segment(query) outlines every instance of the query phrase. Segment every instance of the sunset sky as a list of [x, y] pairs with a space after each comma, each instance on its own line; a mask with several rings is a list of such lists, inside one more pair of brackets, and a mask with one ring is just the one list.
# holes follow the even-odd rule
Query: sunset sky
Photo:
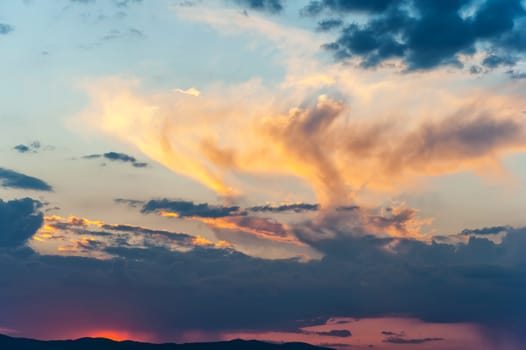
[[342, 349], [362, 349], [521, 350], [526, 346], [526, 80], [526, 0], [15, 0], [0, 1], [0, 334], [43, 339], [60, 339], [92, 336], [160, 342], [210, 341], [240, 338], [274, 341], [301, 341]]

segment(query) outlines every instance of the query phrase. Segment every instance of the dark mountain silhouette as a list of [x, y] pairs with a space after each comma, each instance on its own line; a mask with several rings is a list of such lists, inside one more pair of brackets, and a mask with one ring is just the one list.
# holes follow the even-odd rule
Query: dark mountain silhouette
[[326, 350], [330, 348], [319, 347], [303, 343], [289, 343], [277, 344], [251, 340], [236, 340], [221, 342], [199, 343], [173, 344], [175, 343], [158, 344], [154, 344], [129, 341], [114, 341], [103, 338], [84, 338], [73, 340], [45, 341], [21, 338], [16, 338], [3, 335], [0, 335], [0, 349], [5, 350]]

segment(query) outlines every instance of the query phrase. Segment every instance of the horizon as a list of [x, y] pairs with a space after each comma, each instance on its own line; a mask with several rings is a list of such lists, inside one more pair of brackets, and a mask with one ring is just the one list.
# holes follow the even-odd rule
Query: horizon
[[0, 3], [0, 133], [0, 334], [46, 340], [98, 336], [153, 342], [200, 342], [239, 339], [333, 345], [337, 349], [357, 348], [435, 350], [522, 350], [526, 345], [526, 108], [526, 0], [157, 0], [19, 0]]

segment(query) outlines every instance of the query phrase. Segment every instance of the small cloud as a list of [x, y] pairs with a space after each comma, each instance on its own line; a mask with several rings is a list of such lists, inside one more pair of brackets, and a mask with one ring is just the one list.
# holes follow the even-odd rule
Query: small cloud
[[120, 204], [125, 204], [131, 207], [136, 207], [141, 206], [145, 204], [145, 202], [140, 200], [127, 199], [121, 198], [117, 198], [113, 200], [115, 201], [113, 202]]
[[401, 331], [403, 332], [400, 332], [396, 333], [398, 332], [386, 331], [382, 331], [381, 334], [389, 336], [403, 337], [405, 336], [405, 332]]
[[14, 29], [14, 27], [8, 24], [2, 23], [0, 23], [0, 35], [5, 35], [13, 31]]
[[344, 337], [351, 337], [352, 335], [352, 333], [348, 330], [329, 330], [331, 331], [323, 332], [316, 332], [314, 333], [321, 336], [325, 336]]
[[110, 161], [119, 162], [131, 163], [133, 167], [140, 168], [144, 168], [148, 166], [148, 163], [144, 162], [138, 162], [135, 157], [128, 155], [124, 153], [115, 152], [111, 151], [113, 152], [109, 152], [102, 154], [95, 154], [87, 155], [80, 157], [83, 159], [96, 159], [103, 158]]
[[123, 153], [112, 152], [108, 152], [103, 154], [103, 157], [109, 160], [115, 161], [130, 162], [134, 163], [137, 160], [133, 157]]
[[[156, 212], [166, 216], [189, 217], [217, 218], [235, 215], [239, 215], [240, 206], [230, 206], [210, 205], [207, 203], [195, 203], [190, 201], [176, 200], [161, 199], [159, 200], [151, 200], [144, 205], [141, 211], [144, 213], [151, 213]], [[166, 215], [168, 214], [174, 214], [172, 215]]]
[[25, 153], [30, 151], [30, 148], [28, 146], [21, 144], [18, 145], [12, 148], [15, 150], [21, 153]]
[[406, 345], [415, 344], [421, 344], [429, 342], [441, 341], [445, 339], [443, 338], [424, 338], [412, 339], [408, 339], [397, 337], [389, 337], [385, 339], [382, 341], [386, 343], [401, 344], [408, 344]]
[[343, 21], [341, 19], [335, 18], [328, 18], [330, 19], [325, 19], [318, 22], [318, 25], [317, 30], [320, 31], [329, 31], [333, 29], [341, 27], [343, 25]]
[[[33, 153], [37, 153], [41, 148], [41, 143], [38, 141], [34, 141], [28, 145], [22, 144], [17, 145], [13, 147], [13, 149], [21, 153], [29, 153], [29, 152]], [[52, 147], [50, 148], [46, 147], [46, 151], [48, 149], [52, 149]]]
[[140, 39], [145, 37], [144, 33], [138, 29], [134, 28], [130, 28], [125, 30], [120, 30], [116, 29], [112, 30], [107, 34], [102, 37], [102, 40], [106, 41], [118, 39], [129, 38], [133, 38]]
[[83, 159], [95, 159], [100, 158], [103, 156], [99, 154], [90, 154], [92, 155], [87, 155], [80, 157]]
[[26, 189], [30, 190], [47, 191], [52, 191], [52, 187], [44, 181], [37, 178], [33, 177], [11, 170], [0, 167], [0, 183], [2, 187], [9, 188]]
[[277, 13], [283, 10], [283, 5], [282, 0], [235, 0], [242, 6], [246, 6], [251, 9], [259, 11], [263, 11], [271, 13]]
[[464, 235], [496, 235], [502, 232], [512, 229], [512, 227], [508, 226], [495, 226], [493, 227], [486, 227], [478, 229], [465, 229], [459, 234]]
[[289, 204], [273, 205], [269, 204], [262, 206], [256, 206], [246, 209], [253, 212], [274, 212], [272, 213], [290, 212], [291, 211], [297, 213], [308, 211], [315, 211], [319, 210], [319, 204], [299, 203], [292, 203], [294, 204]]
[[197, 97], [200, 96], [201, 92], [195, 88], [193, 87], [190, 88], [185, 90], [179, 89], [179, 88], [175, 90], [176, 92], [180, 93]]

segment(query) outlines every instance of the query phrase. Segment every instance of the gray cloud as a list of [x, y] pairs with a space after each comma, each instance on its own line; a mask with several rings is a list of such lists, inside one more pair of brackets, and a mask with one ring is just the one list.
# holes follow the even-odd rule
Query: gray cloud
[[323, 332], [315, 332], [315, 334], [323, 336], [345, 337], [351, 337], [352, 335], [352, 333], [348, 330], [329, 330], [331, 331]]
[[429, 342], [441, 341], [445, 339], [443, 338], [430, 338], [432, 337], [424, 338], [409, 339], [397, 337], [389, 337], [385, 339], [382, 341], [386, 343], [401, 344], [407, 344], [405, 345], [414, 344], [421, 344]]
[[124, 153], [115, 152], [111, 151], [112, 152], [108, 152], [101, 154], [94, 154], [82, 156], [83, 159], [103, 159], [115, 162], [119, 162], [128, 163], [137, 168], [143, 168], [148, 166], [148, 163], [144, 162], [138, 162], [136, 158], [132, 156], [128, 155]]
[[[128, 7], [128, 5], [133, 4], [138, 4], [142, 2], [142, 0], [112, 0], [113, 4], [118, 7]], [[69, 0], [74, 3], [87, 4], [94, 3], [97, 1], [95, 0]]]
[[[79, 218], [64, 228], [89, 237], [90, 230], [109, 233], [92, 240], [78, 240], [69, 248], [104, 253], [111, 257], [107, 260], [73, 257], [43, 256], [27, 250], [15, 252], [0, 250], [0, 300], [5, 301], [0, 318], [0, 324], [17, 329], [23, 334], [52, 336], [48, 330], [57, 329], [65, 333], [94, 326], [113, 329], [116, 325], [131, 332], [144, 332], [156, 335], [161, 339], [172, 338], [191, 330], [217, 331], [239, 329], [298, 329], [297, 321], [337, 315], [347, 315], [358, 318], [402, 314], [434, 322], [475, 322], [496, 329], [506, 329], [520, 336], [526, 334], [525, 290], [526, 286], [526, 229], [510, 229], [500, 245], [483, 238], [470, 237], [467, 244], [425, 243], [411, 239], [381, 238], [364, 234], [330, 220], [323, 225], [325, 233], [310, 234], [313, 225], [306, 223], [294, 225], [294, 232], [301, 240], [323, 254], [323, 259], [304, 262], [298, 259], [268, 260], [248, 256], [233, 249], [218, 249], [213, 246], [196, 247], [186, 250], [171, 249], [169, 243], [155, 245], [162, 237], [173, 237], [174, 244], [191, 246], [191, 236], [127, 225], [106, 225], [94, 228]], [[34, 202], [26, 198], [23, 211], [17, 208], [22, 203], [10, 204], [11, 212], [18, 213], [20, 221], [2, 220], [9, 225], [1, 230], [4, 237], [19, 237], [16, 244], [20, 244], [38, 228], [41, 222], [34, 218]], [[410, 344], [431, 340], [383, 334]], [[210, 216], [227, 215], [229, 210], [204, 206]], [[196, 206], [182, 203], [191, 216]], [[338, 213], [342, 217], [356, 211]], [[83, 316], [71, 319], [70, 314]]]
[[117, 198], [113, 200], [115, 201], [113, 202], [120, 204], [125, 204], [131, 207], [135, 208], [141, 206], [145, 205], [145, 201], [129, 199], [121, 198]]
[[294, 203], [292, 204], [270, 205], [271, 204], [260, 206], [255, 206], [247, 208], [248, 211], [257, 212], [270, 212], [274, 213], [287, 212], [294, 212], [298, 213], [308, 211], [315, 211], [319, 210], [319, 204], [299, 203]]
[[41, 203], [29, 198], [14, 200], [5, 202], [0, 199], [0, 248], [5, 247], [14, 247], [19, 246], [26, 242], [40, 227], [43, 221], [43, 215], [39, 210]]
[[8, 34], [14, 30], [14, 27], [8, 24], [2, 23], [0, 23], [0, 35], [3, 35]]
[[52, 187], [44, 181], [37, 178], [33, 177], [11, 170], [0, 167], [0, 180], [1, 186], [8, 188], [26, 189], [30, 190], [47, 191], [52, 191]]
[[493, 227], [487, 227], [476, 229], [465, 229], [461, 231], [461, 235], [493, 235], [498, 234], [504, 231], [508, 231], [512, 229], [512, 227], [508, 226], [495, 226]]
[[163, 199], [159, 199], [157, 200], [150, 200], [144, 205], [141, 211], [144, 213], [149, 213], [158, 212], [164, 210], [176, 213], [181, 217], [195, 217], [214, 218], [225, 217], [235, 215], [244, 215], [240, 211], [240, 206], [219, 206], [210, 205], [207, 203], [196, 203], [189, 201]]
[[492, 68], [497, 68], [501, 66], [513, 66], [518, 62], [518, 58], [507, 55], [502, 56], [494, 55], [496, 54], [492, 54], [487, 56], [483, 59], [482, 63], [485, 67]]
[[338, 18], [327, 18], [329, 19], [325, 19], [318, 22], [317, 30], [322, 31], [328, 31], [342, 26], [343, 24], [343, 20]]
[[30, 148], [28, 146], [21, 144], [18, 145], [12, 148], [21, 153], [24, 153], [29, 152]]
[[239, 5], [248, 7], [250, 9], [269, 12], [270, 13], [276, 13], [282, 11], [283, 5], [281, 0], [235, 0]]
[[13, 149], [21, 153], [26, 153], [30, 152], [35, 153], [41, 148], [41, 145], [39, 141], [35, 141], [28, 145], [22, 144], [21, 144], [14, 146]]
[[[484, 0], [474, 6], [474, 13], [466, 17], [462, 12], [472, 4], [470, 0], [447, 1], [433, 0], [427, 1], [405, 0], [367, 1], [357, 0], [344, 0], [338, 1], [325, 0], [311, 2], [302, 12], [308, 15], [317, 15], [325, 11], [342, 14], [360, 12], [368, 14], [366, 23], [352, 23], [344, 27], [336, 41], [324, 46], [332, 52], [336, 59], [343, 60], [354, 57], [361, 58], [363, 67], [375, 67], [389, 59], [396, 58], [402, 59], [407, 65], [409, 70], [428, 69], [443, 65], [463, 66], [457, 57], [461, 54], [473, 55], [477, 50], [492, 52], [505, 52], [510, 58], [510, 52], [524, 54], [526, 45], [522, 31], [526, 21], [526, 12], [521, 0]], [[500, 58], [498, 63], [495, 56], [485, 63], [513, 65], [513, 61]], [[481, 42], [486, 48], [481, 49]]]
[[378, 0], [374, 1], [362, 0], [312, 0], [302, 11], [303, 15], [315, 16], [326, 10], [328, 10], [336, 13], [351, 12], [380, 13], [386, 10], [390, 6], [394, 4], [399, 4], [400, 0]]

